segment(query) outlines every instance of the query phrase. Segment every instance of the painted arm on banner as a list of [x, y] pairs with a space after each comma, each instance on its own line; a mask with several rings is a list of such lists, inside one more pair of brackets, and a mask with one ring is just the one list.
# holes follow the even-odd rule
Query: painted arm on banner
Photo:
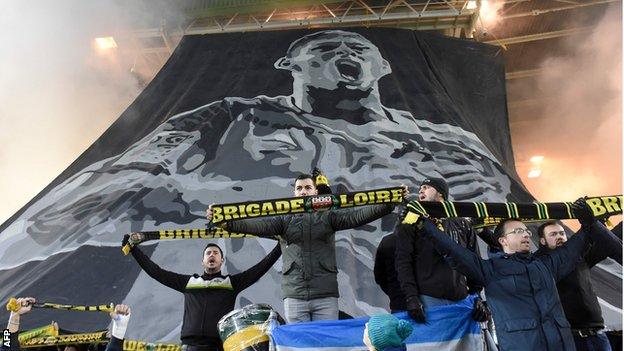
[[141, 267], [148, 275], [162, 284], [179, 292], [184, 292], [186, 286], [191, 276], [176, 273], [165, 270], [158, 266], [137, 247], [135, 245], [131, 251], [132, 255]]
[[224, 223], [224, 227], [227, 231], [235, 233], [242, 233], [254, 235], [259, 237], [274, 238], [284, 233], [284, 222], [282, 216], [278, 216], [274, 217], [257, 218], [233, 220]]
[[394, 208], [394, 204], [383, 204], [381, 205], [377, 205], [365, 206], [361, 208], [351, 209], [345, 209], [333, 210], [328, 213], [329, 222], [332, 228], [336, 231], [354, 228], [364, 225], [380, 218], [392, 212]]
[[[137, 208], [132, 220], [139, 222], [156, 218], [162, 222], [178, 222], [182, 220], [191, 220], [197, 217], [182, 200], [174, 195], [181, 191], [178, 175], [198, 172], [196, 167], [201, 167], [213, 158], [221, 137], [231, 123], [232, 117], [227, 104], [221, 100], [194, 110], [185, 112], [170, 118], [119, 154], [91, 164], [67, 179], [41, 198], [44, 203], [55, 203], [64, 205], [44, 207], [28, 219], [36, 223], [27, 230], [32, 235], [46, 234], [50, 230], [61, 230], [67, 234], [87, 240], [94, 233], [99, 232], [99, 226], [113, 226], [120, 223], [124, 217], [112, 217], [95, 215], [102, 212], [113, 213], [118, 209]], [[150, 202], [151, 197], [146, 195], [151, 191], [158, 191], [163, 189], [178, 189], [167, 191], [169, 197], [155, 204]], [[179, 212], [179, 205], [183, 208], [185, 212]], [[85, 212], [85, 208], [91, 209]]]
[[258, 263], [252, 267], [245, 271], [235, 275], [232, 278], [233, 286], [237, 293], [242, 291], [256, 282], [271, 268], [281, 255], [281, 249], [279, 241], [274, 249], [264, 258]]
[[428, 219], [422, 220], [423, 229], [421, 232], [432, 239], [434, 245], [439, 252], [443, 254], [448, 255], [452, 258], [457, 270], [478, 285], [484, 286], [491, 273], [483, 264], [484, 262], [478, 255], [468, 249], [457, 243], [449, 236], [444, 233], [437, 228], [432, 221]]
[[396, 230], [395, 265], [398, 280], [402, 291], [406, 298], [407, 299], [418, 298], [419, 290], [416, 281], [416, 272], [413, 265], [416, 234], [413, 232], [416, 230], [415, 226], [408, 224], [399, 224]]

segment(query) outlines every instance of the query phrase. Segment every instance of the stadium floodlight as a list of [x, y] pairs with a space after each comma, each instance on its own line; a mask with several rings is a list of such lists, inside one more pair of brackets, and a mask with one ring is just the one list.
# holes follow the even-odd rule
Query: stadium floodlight
[[531, 163], [536, 164], [540, 163], [544, 160], [544, 156], [541, 155], [531, 156], [530, 161]]
[[104, 50], [113, 49], [117, 48], [117, 45], [113, 37], [99, 37], [94, 39], [99, 49]]
[[540, 170], [542, 169], [531, 169], [528, 174], [528, 178], [536, 178], [540, 176], [542, 171]]

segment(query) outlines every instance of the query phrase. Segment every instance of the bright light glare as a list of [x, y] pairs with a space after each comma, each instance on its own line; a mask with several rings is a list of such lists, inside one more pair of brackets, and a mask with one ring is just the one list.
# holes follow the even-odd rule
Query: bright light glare
[[95, 41], [97, 45], [100, 49], [105, 50], [117, 48], [117, 45], [113, 37], [98, 37], [100, 38], [95, 38]]
[[542, 169], [531, 169], [528, 174], [528, 178], [536, 178], [540, 176], [542, 171], [540, 170]]
[[544, 160], [544, 156], [538, 155], [537, 155], [530, 158], [530, 162], [535, 164], [536, 163], [540, 163]]
[[466, 6], [466, 9], [475, 9], [477, 8], [477, 4], [476, 0], [472, 0], [468, 1], [468, 2]]
[[500, 13], [506, 2], [499, 0], [482, 0], [480, 10], [480, 18], [484, 27], [488, 28], [492, 28], [496, 26], [502, 18]]

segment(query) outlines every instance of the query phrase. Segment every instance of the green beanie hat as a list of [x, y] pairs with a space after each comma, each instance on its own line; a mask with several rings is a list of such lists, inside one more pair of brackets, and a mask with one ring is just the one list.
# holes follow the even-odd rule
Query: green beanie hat
[[405, 339], [412, 333], [413, 329], [412, 325], [407, 320], [400, 320], [393, 315], [389, 314], [382, 314], [371, 317], [368, 323], [368, 335], [372, 345], [374, 346], [376, 350], [381, 351], [388, 347], [398, 347], [402, 346]]

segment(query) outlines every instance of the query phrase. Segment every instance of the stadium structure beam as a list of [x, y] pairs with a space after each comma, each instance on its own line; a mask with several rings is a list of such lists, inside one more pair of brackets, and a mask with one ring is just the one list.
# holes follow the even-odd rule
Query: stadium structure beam
[[[223, 26], [214, 21], [210, 22], [194, 23], [181, 33], [174, 33], [178, 36], [192, 34], [214, 34], [218, 33], [292, 29], [321, 26], [346, 26], [360, 24], [371, 26], [398, 25], [402, 22], [410, 23], [410, 27], [422, 30], [444, 29], [462, 27], [466, 27], [474, 10], [458, 10], [454, 9], [432, 10], [421, 12], [406, 11], [394, 12], [387, 12], [382, 15], [378, 12], [366, 14], [352, 14], [346, 13], [339, 17], [335, 13], [331, 15], [325, 8], [326, 16], [308, 16], [307, 18], [273, 19], [268, 20], [237, 23], [233, 23], [233, 18], [229, 19], [227, 26]], [[134, 35], [140, 38], [147, 38], [160, 36], [160, 29], [135, 30]]]
[[529, 69], [527, 70], [521, 70], [517, 71], [509, 72], [505, 74], [506, 78], [506, 80], [510, 80], [524, 78], [532, 77], [537, 75], [541, 73], [542, 69]]
[[586, 7], [605, 4], [619, 2], [622, 0], [584, 0], [584, 1], [566, 6], [544, 9], [534, 9], [528, 12], [523, 12], [503, 15], [502, 17], [504, 20], [508, 19], [524, 17], [531, 16], [536, 16], [549, 13], [571, 10]]
[[[415, 30], [443, 30], [447, 35], [471, 37], [478, 18], [478, 9], [467, 9], [468, 0], [393, 0], [379, 1], [357, 0], [198, 0], [184, 10], [189, 21], [186, 27], [169, 28], [163, 23], [157, 28], [134, 30], [131, 35], [137, 44], [137, 55], [158, 56], [170, 54], [184, 35], [307, 28], [337, 28], [345, 26], [376, 26], [397, 27]], [[620, 0], [552, 1], [566, 6], [535, 9], [528, 12], [510, 13], [513, 8], [520, 3], [525, 3], [530, 0], [505, 0], [507, 6], [503, 14], [504, 19], [519, 18], [575, 9], [616, 2]], [[535, 41], [580, 34], [591, 31], [591, 27], [583, 27], [486, 41], [486, 43], [503, 46], [511, 44]], [[534, 75], [533, 70], [511, 72], [506, 75], [507, 79], [525, 78]]]
[[592, 32], [596, 28], [592, 26], [588, 26], [586, 27], [581, 27], [541, 33], [498, 39], [494, 40], [484, 41], [484, 43], [503, 46], [504, 45], [523, 43], [528, 42], [542, 40], [574, 35]]

